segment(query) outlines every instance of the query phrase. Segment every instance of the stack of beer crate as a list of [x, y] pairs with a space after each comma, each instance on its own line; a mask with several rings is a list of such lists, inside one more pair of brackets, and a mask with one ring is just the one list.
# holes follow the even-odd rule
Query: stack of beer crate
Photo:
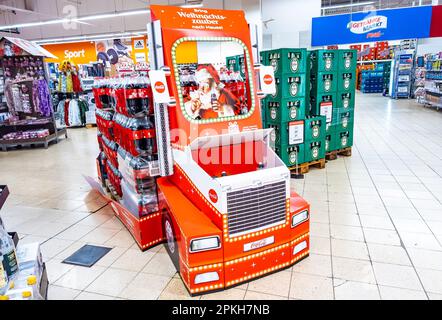
[[326, 135], [326, 153], [342, 150], [353, 146], [354, 124], [354, 114], [355, 102], [356, 84], [357, 50], [339, 50], [337, 53], [338, 58], [337, 63], [337, 84], [336, 101], [332, 109], [332, 121], [329, 125]]
[[[339, 75], [339, 50], [315, 50], [310, 52], [311, 67], [310, 74], [310, 117], [317, 120], [316, 126], [319, 130], [321, 138], [320, 150], [319, 155], [325, 159], [325, 153], [330, 151], [329, 141], [325, 137], [331, 135], [334, 128], [333, 124], [334, 116], [334, 111], [337, 107], [337, 103]], [[313, 133], [317, 132], [317, 128]]]
[[265, 116], [264, 127], [274, 129], [271, 140], [274, 144], [274, 150], [280, 157], [288, 167], [293, 167], [306, 162], [306, 158], [307, 152], [305, 144], [304, 133], [307, 107], [308, 85], [308, 53], [306, 49], [291, 49], [286, 48], [263, 52], [261, 56], [263, 65], [272, 65], [275, 73], [275, 80], [277, 89], [275, 95], [270, 95], [262, 101], [263, 113]]

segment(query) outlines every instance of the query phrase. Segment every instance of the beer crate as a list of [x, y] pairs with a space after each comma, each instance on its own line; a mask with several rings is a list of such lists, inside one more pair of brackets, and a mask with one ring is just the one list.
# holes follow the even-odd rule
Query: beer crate
[[262, 119], [263, 127], [265, 127], [267, 116], [267, 98], [264, 98], [260, 100], [261, 114]]
[[354, 111], [350, 110], [336, 109], [336, 110], [333, 117], [333, 122], [336, 126], [336, 130], [338, 131], [347, 130], [353, 131], [354, 127]]
[[278, 74], [280, 75], [275, 75], [276, 91], [275, 95], [268, 96], [274, 99], [293, 98], [301, 98], [306, 96], [307, 83], [306, 74]]
[[356, 82], [356, 73], [354, 72], [345, 72], [340, 71], [339, 73], [338, 71], [337, 82], [337, 91], [351, 92], [355, 92]]
[[353, 131], [347, 130], [348, 131], [343, 130], [345, 131], [339, 131], [334, 134], [334, 140], [332, 145], [333, 147], [330, 151], [340, 150], [343, 149], [348, 148], [353, 146], [354, 136], [354, 135]]
[[265, 66], [269, 66], [268, 62], [267, 61], [267, 51], [261, 51], [260, 54], [260, 63]]
[[357, 50], [349, 49], [343, 49], [338, 51], [338, 70], [341, 72], [351, 72], [356, 73], [358, 55]]
[[242, 78], [244, 79], [248, 78], [246, 76], [246, 61], [244, 55], [239, 55], [238, 57], [238, 61], [239, 71]]
[[226, 65], [227, 69], [231, 71], [232, 72], [239, 72], [240, 70], [239, 60], [239, 56], [230, 56], [226, 58]]
[[283, 145], [277, 145], [274, 150], [285, 164], [286, 166], [291, 167], [304, 163], [305, 149], [304, 151], [305, 145], [303, 144], [295, 145], [291, 146], [282, 144]]
[[302, 73], [306, 73], [307, 67], [308, 57], [309, 57], [306, 49], [298, 48], [284, 48], [280, 49], [271, 50], [266, 52], [266, 61], [264, 64], [269, 66], [271, 65], [274, 69], [274, 74], [287, 74], [291, 73], [295, 74]]
[[311, 88], [311, 96], [317, 96], [323, 94], [333, 93], [337, 91], [338, 85], [338, 78], [336, 72], [320, 72], [316, 73], [312, 72], [310, 76]]
[[[329, 93], [327, 94], [322, 94], [314, 96], [312, 95], [310, 98], [310, 115], [325, 115], [326, 111], [326, 109], [330, 110], [331, 109], [335, 109], [337, 105], [336, 102], [336, 93]], [[330, 115], [328, 115], [328, 117], [327, 122], [331, 122]]]
[[325, 137], [323, 140], [319, 141], [314, 141], [306, 142], [304, 148], [305, 152], [304, 159], [305, 162], [310, 162], [319, 160], [325, 158]]
[[322, 141], [325, 139], [326, 131], [326, 117], [324, 116], [308, 116], [310, 117], [306, 117], [305, 124], [305, 141], [309, 142], [314, 141]]
[[336, 95], [336, 102], [335, 107], [338, 109], [350, 110], [354, 110], [355, 106], [355, 92], [346, 92], [338, 91]]
[[324, 50], [316, 50], [310, 51], [310, 69], [314, 72], [334, 72], [338, 71], [338, 50]]
[[291, 146], [305, 143], [304, 142], [304, 127], [305, 125], [303, 120], [299, 121], [295, 121], [277, 124], [273, 123], [267, 123], [266, 126], [267, 128], [274, 129], [270, 136], [271, 143], [276, 146], [281, 145], [287, 145]]
[[335, 132], [331, 132], [331, 133], [326, 135], [325, 140], [325, 152], [327, 153], [337, 150], [336, 147], [338, 144], [338, 134]]
[[302, 98], [286, 98], [277, 100], [269, 98], [266, 100], [265, 107], [266, 119], [268, 123], [281, 123], [298, 120], [304, 120], [306, 115], [306, 100], [303, 96]]

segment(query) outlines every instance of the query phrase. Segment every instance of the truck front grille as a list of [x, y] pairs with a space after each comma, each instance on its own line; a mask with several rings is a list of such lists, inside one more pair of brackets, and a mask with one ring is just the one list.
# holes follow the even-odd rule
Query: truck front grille
[[286, 181], [279, 182], [249, 189], [232, 192], [227, 194], [228, 218], [229, 235], [232, 236], [252, 232], [258, 229], [263, 229], [268, 226], [280, 224], [286, 222]]

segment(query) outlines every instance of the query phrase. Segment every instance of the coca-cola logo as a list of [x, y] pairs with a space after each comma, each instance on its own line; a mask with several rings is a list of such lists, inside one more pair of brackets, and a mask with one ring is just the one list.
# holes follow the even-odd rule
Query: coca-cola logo
[[267, 85], [271, 85], [273, 82], [274, 81], [272, 76], [268, 74], [266, 75], [265, 75], [263, 79], [265, 84]]
[[256, 249], [261, 248], [267, 245], [267, 241], [265, 240], [260, 240], [262, 241], [258, 241], [251, 244], [251, 249]]
[[214, 203], [217, 203], [219, 199], [218, 196], [218, 195], [215, 190], [211, 189], [209, 192], [209, 196], [210, 200]]
[[157, 92], [161, 94], [165, 92], [166, 88], [165, 84], [159, 81], [157, 82], [156, 82], [154, 87]]

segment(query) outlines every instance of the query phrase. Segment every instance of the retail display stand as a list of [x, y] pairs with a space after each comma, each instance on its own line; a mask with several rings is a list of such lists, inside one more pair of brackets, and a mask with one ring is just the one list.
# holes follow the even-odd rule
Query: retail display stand
[[414, 62], [415, 50], [410, 49], [408, 50], [399, 50], [395, 51], [394, 62], [392, 69], [393, 69], [393, 76], [390, 83], [390, 90], [389, 90], [391, 97], [395, 99], [402, 98], [410, 98], [411, 90], [413, 82], [414, 66]]
[[[47, 72], [43, 59], [52, 55], [41, 47], [23, 39], [9, 37], [0, 38], [1, 59], [5, 82], [4, 86], [5, 94], [9, 99], [7, 104], [9, 117], [0, 122], [0, 150], [7, 151], [9, 147], [43, 145], [47, 148], [52, 141], [58, 142], [59, 138], [63, 136], [67, 137], [67, 131], [56, 127], [47, 78]], [[6, 91], [11, 93], [6, 95]]]
[[[275, 77], [271, 68], [253, 64], [259, 58], [259, 45], [251, 42], [253, 29], [248, 27], [243, 11], [214, 10], [151, 5], [152, 23], [148, 25], [151, 68], [149, 75], [153, 97], [143, 95], [143, 89], [134, 86], [114, 89], [104, 85], [96, 89], [98, 137], [101, 152], [96, 162], [100, 181], [88, 178], [89, 183], [109, 201], [116, 214], [129, 230], [141, 248], [146, 249], [161, 243], [166, 243], [166, 248], [186, 287], [192, 295], [226, 289], [294, 265], [309, 255], [309, 231], [310, 205], [291, 189], [290, 171], [270, 148], [270, 130], [262, 128], [261, 98], [275, 93]], [[197, 58], [197, 83], [185, 81], [179, 69], [180, 59], [189, 57], [185, 49], [204, 47], [216, 46], [230, 48], [239, 46], [243, 55], [246, 88], [239, 90], [240, 83], [223, 82], [212, 65]], [[220, 163], [208, 164], [198, 155], [206, 151], [210, 153], [245, 150], [250, 145], [256, 150], [256, 159], [248, 163], [242, 155], [237, 163]], [[207, 78], [215, 90], [208, 102], [211, 108], [195, 112], [188, 102], [198, 93], [203, 94]], [[131, 108], [135, 90], [149, 101], [142, 117], [134, 115]], [[225, 104], [220, 104], [221, 94], [224, 99], [233, 99], [238, 102], [237, 108], [229, 110]], [[140, 153], [150, 149], [149, 161], [141, 161]], [[217, 62], [230, 56], [237, 56], [239, 52], [229, 52]], [[157, 190], [157, 195], [145, 194], [142, 190]], [[155, 123], [153, 131], [148, 118], [153, 115]], [[232, 91], [243, 96], [232, 96]]]

